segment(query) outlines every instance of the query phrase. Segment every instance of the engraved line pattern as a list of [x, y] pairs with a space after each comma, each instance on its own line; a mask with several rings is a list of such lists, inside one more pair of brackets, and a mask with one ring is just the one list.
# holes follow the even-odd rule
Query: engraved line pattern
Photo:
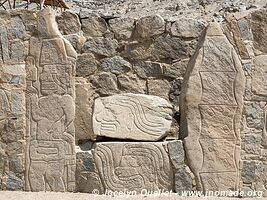
[[141, 175], [134, 176], [132, 177], [128, 177], [127, 180], [122, 180], [116, 176], [114, 169], [115, 168], [113, 160], [113, 155], [112, 151], [108, 146], [104, 145], [99, 145], [99, 147], [97, 150], [95, 155], [100, 162], [100, 175], [102, 175], [102, 178], [106, 187], [106, 188], [110, 189], [114, 191], [119, 191], [126, 188], [129, 190], [133, 190], [139, 188], [143, 188], [145, 187], [143, 179]]
[[[169, 162], [168, 157], [166, 152], [162, 152], [160, 148], [155, 145], [149, 144], [144, 145], [140, 144], [125, 144], [122, 148], [122, 152], [121, 159], [126, 158], [135, 160], [139, 166], [115, 166], [113, 159], [112, 149], [106, 145], [100, 144], [95, 152], [96, 160], [100, 163], [98, 167], [101, 175], [106, 187], [114, 191], [121, 190], [121, 189], [134, 190], [146, 188], [150, 190], [160, 189], [168, 189], [171, 183], [170, 176], [166, 173], [170, 171], [170, 169], [167, 165]], [[146, 170], [149, 170], [149, 173], [153, 176], [149, 176]]]
[[[215, 149], [208, 149], [209, 154], [207, 155], [203, 154], [204, 148], [198, 137], [198, 143], [200, 143], [203, 156], [202, 167], [197, 173], [197, 177], [200, 177], [200, 182], [202, 189], [210, 189], [208, 185], [214, 185], [213, 189], [219, 190], [226, 186], [221, 185], [220, 179], [227, 178], [225, 177], [215, 177], [214, 180], [209, 180], [202, 177], [199, 175], [204, 171], [203, 167], [211, 166], [215, 159], [220, 159], [216, 162], [222, 163], [225, 169], [229, 169], [233, 167], [232, 171], [238, 173], [235, 163], [236, 145], [236, 141], [235, 118], [237, 114], [238, 107], [237, 106], [236, 92], [235, 90], [237, 74], [239, 69], [235, 69], [235, 61], [232, 52], [233, 50], [225, 36], [217, 38], [213, 36], [206, 38], [203, 48], [203, 58], [200, 69], [198, 72], [200, 78], [202, 89], [201, 102], [197, 105], [201, 116], [200, 134], [207, 134], [205, 139], [200, 139], [206, 144], [207, 141], [221, 142], [227, 139], [227, 137], [234, 137], [229, 139], [228, 142], [233, 143], [233, 152], [230, 156], [228, 151], [223, 157], [218, 156], [219, 151]], [[224, 106], [233, 107], [235, 111], [232, 117], [230, 115], [233, 126], [229, 127], [231, 124], [223, 126], [223, 123], [221, 126], [219, 121], [211, 119], [205, 119], [204, 116], [213, 115], [203, 112], [209, 112], [200, 108], [204, 108], [203, 105], [208, 106], [219, 106], [217, 107]], [[213, 86], [214, 82], [211, 78], [204, 80], [205, 74], [210, 72], [214, 74], [214, 77], [219, 76], [221, 84], [220, 86]], [[214, 129], [219, 132], [210, 136], [210, 129]], [[227, 135], [220, 138], [220, 135], [215, 135], [220, 133], [227, 133]], [[208, 92], [213, 92], [218, 92], [209, 97]], [[231, 79], [232, 83], [231, 85], [224, 79]], [[220, 101], [215, 97], [220, 95], [222, 97]], [[215, 174], [221, 173], [219, 170]], [[203, 132], [204, 126], [206, 132]], [[232, 187], [236, 186], [235, 182]], [[203, 162], [211, 162], [206, 164]], [[229, 135], [231, 131], [233, 134]], [[226, 160], [230, 158], [233, 160]], [[208, 89], [206, 92], [203, 90]], [[225, 81], [227, 84], [223, 84]], [[220, 111], [218, 107], [218, 113]], [[208, 111], [212, 113], [212, 110]], [[225, 187], [231, 187], [230, 185]], [[220, 53], [222, 50], [223, 54]]]
[[162, 132], [162, 129], [163, 123], [160, 122], [156, 120], [154, 121], [150, 120], [146, 115], [143, 107], [138, 100], [132, 98], [127, 100], [121, 100], [113, 104], [128, 108], [131, 112], [134, 117], [134, 122], [137, 128], [141, 131], [147, 134], [151, 135], [155, 135], [156, 136], [160, 134], [157, 134]]
[[170, 176], [166, 173], [170, 171], [166, 164], [169, 160], [166, 153], [165, 154], [155, 145], [150, 144], [145, 146], [141, 144], [128, 144], [124, 146], [126, 150], [125, 155], [129, 155], [145, 157], [149, 158], [152, 162], [156, 173], [157, 173], [157, 180], [158, 180], [161, 187], [165, 189], [168, 189], [168, 185], [171, 183]]

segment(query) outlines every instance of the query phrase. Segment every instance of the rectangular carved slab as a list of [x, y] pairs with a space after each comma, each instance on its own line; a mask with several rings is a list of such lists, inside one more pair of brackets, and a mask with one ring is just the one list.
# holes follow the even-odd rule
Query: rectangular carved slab
[[130, 143], [118, 142], [108, 142], [106, 143], [97, 143], [94, 154], [96, 165], [105, 190], [118, 191], [125, 191], [123, 190], [141, 192], [144, 188], [148, 191], [156, 191], [160, 189], [167, 191], [173, 190], [173, 174], [169, 157], [165, 149], [167, 143], [151, 143], [153, 142], [145, 143], [140, 142], [138, 143], [134, 142]]
[[127, 93], [128, 94], [117, 95], [106, 97], [96, 99], [94, 104], [93, 125], [94, 134], [101, 136], [116, 138], [128, 139], [141, 140], [148, 140], [153, 141], [158, 140], [166, 135], [166, 133], [170, 128], [172, 121], [172, 106], [165, 100], [159, 97], [148, 95], [135, 94]]

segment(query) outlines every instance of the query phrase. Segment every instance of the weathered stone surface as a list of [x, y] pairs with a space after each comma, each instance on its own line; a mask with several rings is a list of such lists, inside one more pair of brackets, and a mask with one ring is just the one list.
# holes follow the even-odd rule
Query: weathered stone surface
[[170, 61], [175, 60], [186, 58], [187, 58], [188, 54], [188, 46], [184, 41], [179, 38], [175, 38], [170, 36], [161, 36], [155, 40], [155, 43], [150, 47], [152, 60], [158, 61], [162, 60], [170, 62]]
[[7, 28], [7, 35], [9, 40], [20, 39], [25, 39], [29, 36], [28, 35], [25, 28], [24, 24], [22, 20], [19, 16], [18, 16], [11, 18], [11, 20], [10, 24]]
[[240, 30], [240, 34], [243, 39], [246, 40], [252, 40], [252, 32], [251, 32], [249, 20], [245, 19], [247, 18], [243, 18], [239, 20], [238, 21], [238, 26]]
[[[246, 59], [250, 58], [249, 53], [244, 41], [247, 38], [242, 38], [241, 29], [240, 29], [238, 20], [236, 18], [235, 14], [230, 14], [232, 15], [227, 16], [226, 20], [227, 22], [227, 24], [224, 29], [226, 30], [224, 31], [226, 34], [226, 35], [231, 43], [235, 46], [236, 46], [236, 51], [238, 52], [242, 59]], [[249, 29], [249, 27], [247, 31], [251, 30]], [[245, 20], [244, 18], [243, 20]]]
[[0, 51], [2, 56], [0, 57], [1, 61], [1, 63], [6, 62], [9, 58], [9, 43], [7, 33], [7, 29], [4, 27], [0, 27], [0, 35], [1, 43], [1, 47]]
[[130, 63], [119, 56], [114, 56], [116, 57], [106, 58], [101, 60], [100, 63], [101, 63], [100, 66], [103, 71], [111, 72], [111, 73], [119, 75], [120, 74], [127, 72], [131, 70], [131, 63]]
[[138, 62], [134, 62], [133, 67], [134, 71], [136, 72], [138, 76], [142, 78], [146, 78], [153, 77], [158, 78], [162, 77], [164, 72], [163, 73], [163, 68], [160, 63], [147, 61], [136, 61]]
[[[257, 191], [262, 191], [262, 196], [265, 197], [267, 196], [266, 183], [266, 174], [267, 166], [265, 162], [257, 161], [256, 162], [256, 168], [255, 172], [256, 176], [256, 181], [254, 182], [255, 186], [254, 189]], [[253, 162], [252, 160], [251, 162]], [[253, 175], [252, 176], [253, 178]]]
[[255, 57], [254, 62], [254, 69], [252, 77], [252, 90], [255, 94], [267, 97], [267, 55], [263, 55]]
[[173, 174], [168, 155], [164, 147], [165, 143], [140, 143], [110, 142], [108, 143], [97, 143], [94, 155], [95, 162], [100, 175], [101, 180], [105, 189], [113, 191], [135, 191], [139, 194], [144, 189], [151, 191], [163, 190], [168, 191], [172, 190], [173, 186]]
[[175, 192], [177, 192], [179, 194], [184, 191], [192, 191], [193, 187], [193, 181], [191, 176], [189, 172], [184, 168], [179, 168], [175, 173]]
[[259, 102], [246, 102], [244, 105], [244, 112], [246, 116], [246, 122], [248, 127], [251, 128], [255, 128], [262, 129], [264, 126], [264, 114], [263, 109], [260, 105]]
[[11, 172], [8, 176], [6, 188], [8, 189], [6, 190], [21, 190], [23, 189], [23, 185], [24, 185], [23, 181], [19, 178], [13, 173]]
[[238, 187], [240, 147], [240, 130], [244, 88], [245, 82], [242, 66], [234, 49], [222, 32], [218, 23], [210, 23], [203, 42], [200, 45], [192, 60], [190, 61], [184, 84], [182, 89], [180, 109], [181, 107], [181, 130], [184, 140], [185, 150], [190, 167], [196, 178], [198, 189], [219, 191], [217, 190], [236, 190]]
[[83, 46], [86, 41], [86, 38], [84, 36], [77, 34], [71, 34], [69, 35], [64, 35], [64, 38], [68, 40], [74, 48], [77, 53], [81, 53], [82, 49]]
[[74, 191], [75, 187], [75, 140], [74, 119], [75, 113], [74, 90], [74, 83], [76, 52], [68, 41], [63, 38], [58, 29], [56, 24], [54, 12], [48, 8], [41, 11], [38, 15], [39, 38], [31, 38], [30, 43], [30, 51], [27, 60], [27, 129], [27, 150], [26, 161], [27, 165], [26, 176], [26, 190], [31, 191]]
[[23, 190], [25, 185], [23, 180], [25, 179], [25, 150], [26, 146], [25, 141], [25, 120], [26, 116], [25, 103], [25, 99], [26, 75], [24, 57], [27, 53], [28, 47], [28, 43], [20, 40], [21, 39], [25, 39], [27, 35], [25, 31], [25, 28], [20, 18], [16, 16], [11, 17], [9, 13], [1, 10], [0, 15], [0, 91], [0, 190]]
[[266, 40], [267, 36], [267, 20], [266, 9], [262, 9], [262, 10], [255, 11], [251, 13], [251, 31], [252, 29], [254, 47], [258, 50], [263, 51], [261, 52], [267, 53], [267, 44]]
[[246, 154], [253, 155], [258, 155], [258, 157], [261, 153], [261, 145], [263, 141], [262, 134], [262, 132], [259, 132], [255, 134], [245, 134], [245, 135], [242, 141], [243, 142], [242, 149]]
[[78, 151], [76, 154], [77, 165], [76, 166], [76, 184], [77, 192], [82, 192], [91, 193], [95, 190], [97, 189], [98, 190], [100, 194], [104, 192], [104, 190], [98, 173], [97, 172], [96, 166], [93, 157], [92, 151]]
[[66, 35], [78, 33], [81, 29], [81, 24], [78, 15], [75, 14], [67, 11], [65, 12], [64, 12], [59, 16], [56, 17], [56, 19], [58, 26], [59, 29], [63, 35]]
[[92, 119], [93, 109], [94, 98], [98, 97], [97, 96], [90, 82], [89, 84], [85, 78], [76, 78], [75, 89], [76, 95], [75, 106], [76, 104], [75, 111], [75, 122], [74, 120], [75, 126], [75, 136], [76, 144], [78, 140], [90, 139], [94, 141], [95, 137], [93, 133], [93, 128], [92, 121], [89, 119]]
[[99, 63], [96, 59], [95, 56], [91, 53], [86, 53], [79, 55], [77, 59], [76, 70], [76, 76], [86, 77], [87, 76], [94, 74], [94, 73], [97, 69], [98, 65], [99, 67]]
[[95, 100], [94, 108], [93, 121], [93, 129], [95, 134], [101, 136], [105, 136], [113, 138], [156, 141], [166, 136], [166, 133], [170, 128], [172, 120], [171, 114], [172, 115], [171, 105], [165, 100], [159, 97], [147, 95], [126, 93], [128, 94], [116, 95], [108, 97], [99, 98]]
[[100, 94], [101, 95], [108, 96], [106, 95], [111, 95], [119, 93], [117, 82], [117, 78], [116, 75], [106, 72], [102, 72], [94, 76], [93, 80], [92, 78], [92, 83], [95, 88], [96, 88], [96, 92]]
[[167, 147], [168, 147], [168, 151], [170, 158], [172, 164], [174, 169], [177, 170], [178, 170], [183, 167], [184, 162], [185, 158], [185, 154], [183, 146], [182, 141], [178, 140], [176, 140], [168, 142]]
[[165, 29], [165, 22], [163, 18], [161, 16], [157, 15], [151, 15], [153, 16], [148, 16], [140, 18], [137, 22], [136, 25], [136, 30], [140, 37], [144, 38], [148, 38], [154, 36], [164, 33]]
[[37, 15], [36, 11], [24, 10], [20, 10], [21, 13], [20, 16], [25, 26], [26, 31], [30, 31], [32, 35], [33, 34], [37, 33]]
[[176, 62], [169, 66], [166, 66], [164, 72], [164, 76], [169, 78], [173, 78], [175, 79], [179, 77], [184, 77], [187, 65], [189, 61], [189, 59], [183, 59], [183, 60]]
[[114, 56], [116, 53], [116, 49], [118, 48], [118, 44], [117, 40], [108, 38], [89, 38], [87, 42], [85, 43], [83, 48], [84, 52], [89, 52], [102, 56]]
[[153, 41], [151, 39], [140, 42], [135, 42], [127, 43], [124, 48], [122, 52], [121, 51], [121, 55], [129, 60], [134, 61], [141, 61], [150, 60], [150, 59], [152, 56], [151, 48], [150, 47], [153, 43]]
[[[0, 27], [0, 36], [1, 42], [0, 46], [3, 48], [0, 51], [0, 52], [2, 55], [1, 59], [0, 57], [0, 62], [5, 63], [11, 65], [16, 65], [20, 63], [24, 63], [25, 57], [27, 55], [28, 51], [28, 42], [22, 42], [22, 41], [18, 39], [10, 40], [9, 37], [14, 37], [12, 36], [7, 35], [10, 34], [5, 27]], [[13, 33], [14, 30], [10, 28], [9, 28], [12, 33]], [[20, 34], [16, 32], [15, 32], [14, 34]], [[17, 35], [13, 36], [16, 37], [16, 36]]]
[[244, 166], [242, 166], [241, 175], [242, 181], [245, 183], [253, 183], [256, 179], [257, 178], [256, 173], [256, 165], [255, 161], [243, 161], [242, 165]]
[[128, 93], [138, 93], [145, 94], [147, 90], [146, 85], [146, 81], [142, 79], [139, 79], [136, 75], [131, 73], [126, 73], [128, 74], [120, 74], [118, 77], [118, 85], [120, 89], [121, 90]]
[[190, 38], [199, 37], [201, 33], [204, 29], [205, 27], [204, 23], [198, 20], [190, 18], [180, 18], [173, 23], [171, 27], [171, 33], [173, 36], [177, 36], [181, 37]]
[[174, 104], [175, 108], [175, 110], [179, 110], [179, 99], [181, 91], [183, 80], [182, 78], [178, 78], [174, 80], [171, 83], [171, 88], [169, 94], [169, 100]]
[[0, 13], [1, 17], [0, 22], [0, 26], [3, 26], [7, 24], [11, 18], [11, 16], [9, 12], [5, 10], [1, 10]]
[[103, 18], [97, 17], [88, 17], [90, 18], [85, 18], [81, 20], [82, 25], [82, 29], [86, 37], [100, 37], [104, 36], [104, 34], [108, 31], [108, 27], [107, 24]]
[[169, 100], [169, 96], [170, 88], [171, 87], [169, 82], [166, 80], [157, 80], [157, 79], [155, 80], [151, 79], [153, 80], [149, 80], [147, 81], [148, 93], [149, 95], [153, 95], [158, 96], [167, 100]]
[[17, 63], [24, 63], [25, 58], [28, 53], [28, 42], [23, 42], [19, 40], [14, 40], [9, 43], [10, 53], [10, 60], [7, 62], [12, 64]]
[[12, 119], [5, 119], [1, 120], [0, 124], [1, 130], [1, 139], [4, 143], [8, 144], [13, 142], [17, 142], [20, 140], [24, 140], [23, 123], [23, 118], [19, 119], [14, 119], [10, 118]]
[[115, 34], [115, 38], [118, 39], [130, 39], [132, 36], [135, 26], [134, 22], [136, 21], [132, 18], [116, 18], [114, 19], [110, 19], [109, 22], [108, 21], [111, 31]]

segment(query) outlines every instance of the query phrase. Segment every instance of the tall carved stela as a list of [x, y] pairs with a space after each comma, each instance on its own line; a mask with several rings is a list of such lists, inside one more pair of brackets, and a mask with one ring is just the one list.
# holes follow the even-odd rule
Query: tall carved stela
[[45, 9], [39, 13], [38, 20], [38, 37], [32, 37], [30, 40], [30, 46], [29, 55], [26, 60], [27, 82], [27, 136], [28, 138], [26, 158], [27, 163], [26, 176], [26, 189], [29, 191], [73, 191], [75, 188], [75, 138], [74, 121], [75, 109], [74, 97], [75, 99], [74, 87], [75, 67], [76, 53], [72, 46], [64, 39], [58, 30], [53, 11], [49, 9]]
[[[234, 49], [222, 32], [220, 26], [216, 23], [211, 23], [207, 29], [206, 34], [198, 48], [197, 52], [189, 63], [182, 91], [181, 100], [181, 129], [184, 136], [185, 148], [190, 167], [196, 177], [198, 190], [211, 190], [215, 191], [226, 190], [237, 190], [239, 182], [240, 133], [240, 129], [241, 115], [243, 103], [243, 96], [245, 80], [240, 61]], [[198, 87], [200, 92], [195, 92]]]

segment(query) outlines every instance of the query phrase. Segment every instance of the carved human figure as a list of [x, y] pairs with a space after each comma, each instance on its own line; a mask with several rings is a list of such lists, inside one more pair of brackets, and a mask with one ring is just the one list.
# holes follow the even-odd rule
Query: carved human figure
[[38, 26], [39, 38], [30, 38], [30, 50], [28, 58], [26, 59], [27, 83], [27, 122], [28, 148], [27, 155], [26, 186], [26, 190], [35, 191], [73, 191], [75, 188], [75, 153], [74, 146], [75, 142], [74, 119], [75, 112], [74, 93], [74, 62], [77, 56], [75, 51], [68, 41], [65, 40], [58, 30], [55, 18], [55, 13], [50, 9], [44, 9], [38, 13]]
[[[69, 108], [73, 103], [73, 98], [67, 94], [62, 96], [58, 94], [58, 88], [63, 86], [58, 85], [54, 78], [59, 78], [56, 76], [53, 77], [51, 67], [46, 65], [40, 75], [40, 91], [42, 96], [39, 99], [37, 94], [32, 94], [31, 99], [32, 118], [37, 124], [36, 136], [30, 141], [30, 157], [31, 161], [29, 173], [32, 191], [39, 191], [42, 186], [45, 190], [60, 191], [66, 191], [67, 189], [64, 182], [64, 177], [66, 176], [65, 167], [68, 162], [68, 159], [72, 160], [74, 153], [73, 141], [74, 139], [74, 130], [73, 125], [74, 115], [73, 110]], [[38, 185], [43, 182], [47, 184], [43, 186]]]

